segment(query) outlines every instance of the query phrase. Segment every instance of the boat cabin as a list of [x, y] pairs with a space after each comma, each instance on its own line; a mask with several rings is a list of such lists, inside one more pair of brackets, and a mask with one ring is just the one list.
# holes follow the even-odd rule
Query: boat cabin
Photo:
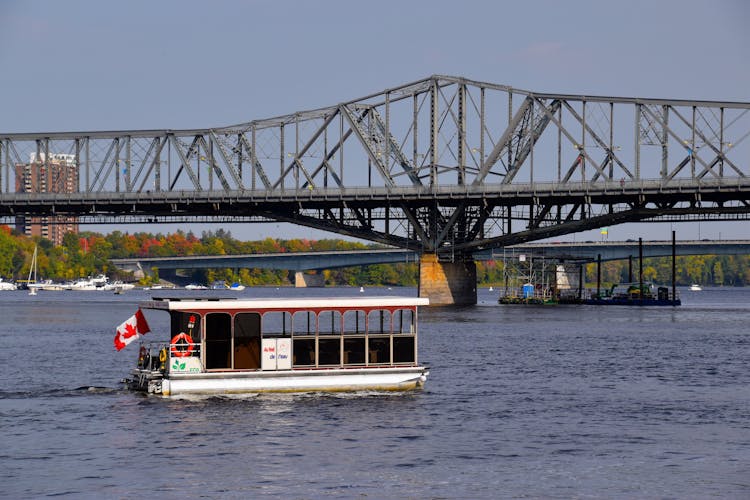
[[427, 299], [388, 297], [361, 298], [261, 299], [181, 298], [156, 298], [140, 304], [142, 309], [163, 310], [170, 314], [169, 372], [197, 373], [257, 370], [261, 371], [402, 366], [416, 366], [418, 362], [417, 345], [417, 306], [429, 304]]

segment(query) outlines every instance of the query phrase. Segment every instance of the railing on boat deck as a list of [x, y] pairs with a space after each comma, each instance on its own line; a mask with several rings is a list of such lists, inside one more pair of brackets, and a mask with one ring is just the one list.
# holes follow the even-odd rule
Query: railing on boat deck
[[613, 299], [631, 300], [635, 301], [642, 300], [676, 301], [680, 298], [680, 294], [675, 290], [673, 294], [669, 287], [665, 286], [659, 286], [654, 290], [653, 286], [645, 283], [641, 285], [635, 283], [628, 285], [620, 285], [607, 289], [599, 289], [598, 294], [596, 289], [589, 290], [591, 299]]
[[499, 302], [507, 304], [519, 304], [523, 303], [536, 304], [551, 303], [559, 299], [559, 295], [556, 296], [550, 288], [537, 288], [539, 287], [527, 288], [522, 287], [501, 289], [499, 295]]
[[547, 304], [562, 303], [566, 304], [577, 303], [587, 300], [609, 300], [613, 299], [634, 301], [651, 300], [668, 302], [681, 300], [679, 292], [673, 293], [667, 286], [660, 286], [653, 290], [644, 286], [642, 295], [638, 290], [618, 291], [611, 288], [600, 288], [598, 292], [595, 288], [588, 287], [580, 291], [580, 297], [578, 289], [560, 289], [554, 292], [547, 289], [543, 290], [531, 289], [508, 289], [500, 291], [498, 300], [499, 304]]
[[[323, 368], [377, 366], [411, 366], [417, 364], [417, 338], [413, 333], [369, 335], [352, 333], [341, 335], [297, 336], [291, 337], [293, 359], [291, 368]], [[201, 343], [184, 344], [171, 344], [167, 342], [149, 342], [141, 344], [143, 351], [139, 352], [138, 368], [153, 371], [172, 371], [175, 361], [197, 358], [200, 364], [200, 372], [209, 371], [201, 360]], [[186, 356], [177, 356], [174, 351], [188, 350]], [[219, 369], [224, 370], [240, 369], [227, 366]], [[258, 365], [253, 369], [261, 369], [261, 360], [257, 359]]]
[[[196, 357], [200, 359], [201, 353], [201, 344], [197, 343], [185, 344], [186, 343], [176, 344], [171, 344], [167, 342], [147, 342], [141, 344], [141, 348], [145, 349], [145, 353], [139, 351], [138, 368], [155, 371], [157, 370], [164, 371], [168, 368], [170, 359], [183, 359], [189, 357]], [[186, 356], [177, 356], [173, 354], [173, 350], [179, 351], [184, 348], [188, 348]], [[163, 356], [162, 351], [165, 353]]]
[[415, 334], [347, 334], [342, 335], [319, 335], [316, 340], [315, 335], [293, 336], [293, 368], [307, 368], [316, 367], [327, 368], [353, 366], [379, 366], [412, 365], [417, 362], [417, 342]]

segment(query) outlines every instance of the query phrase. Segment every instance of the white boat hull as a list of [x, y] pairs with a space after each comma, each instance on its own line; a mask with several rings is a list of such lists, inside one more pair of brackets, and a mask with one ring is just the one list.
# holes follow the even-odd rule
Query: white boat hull
[[334, 392], [372, 390], [385, 391], [403, 391], [422, 387], [429, 372], [426, 367], [394, 367], [347, 369], [263, 371], [231, 372], [217, 372], [194, 374], [167, 374], [162, 378], [160, 373], [137, 369], [133, 373], [134, 379], [131, 385], [135, 389], [165, 396], [234, 394], [276, 392]]
[[61, 291], [65, 290], [65, 286], [61, 284], [58, 284], [53, 283], [49, 284], [45, 284], [36, 288], [46, 291]]

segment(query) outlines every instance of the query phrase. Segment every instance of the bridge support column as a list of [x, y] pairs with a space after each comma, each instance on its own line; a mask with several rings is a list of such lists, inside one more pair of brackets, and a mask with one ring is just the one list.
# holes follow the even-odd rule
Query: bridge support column
[[312, 287], [324, 287], [324, 278], [323, 274], [305, 274], [304, 272], [298, 271], [295, 274], [295, 288]]
[[[138, 262], [133, 270], [133, 276], [136, 278], [140, 279], [145, 277], [148, 273], [144, 270], [139, 262]], [[129, 270], [131, 269], [126, 269]]]
[[423, 254], [420, 259], [419, 296], [430, 298], [430, 305], [472, 305], [477, 303], [476, 280], [476, 263], [469, 257], [453, 262], [440, 262], [435, 254]]

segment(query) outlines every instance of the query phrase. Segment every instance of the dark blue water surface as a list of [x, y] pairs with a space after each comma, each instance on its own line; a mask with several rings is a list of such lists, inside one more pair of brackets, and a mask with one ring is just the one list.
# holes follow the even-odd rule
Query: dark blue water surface
[[[41, 292], [34, 298], [23, 292], [0, 292], [0, 426], [4, 438], [0, 454], [1, 495], [10, 498], [65, 496], [76, 498], [256, 498], [260, 497], [337, 498], [750, 498], [750, 289], [706, 289], [701, 292], [682, 291], [682, 308], [567, 306], [528, 307], [496, 305], [496, 293], [480, 289], [478, 306], [458, 308], [426, 308], [421, 311], [420, 358], [432, 366], [425, 390], [405, 393], [271, 395], [169, 400], [127, 392], [118, 384], [136, 362], [137, 345], [118, 353], [113, 348], [114, 328], [131, 315], [150, 292]], [[339, 295], [415, 295], [414, 289], [334, 289], [302, 290], [269, 288], [246, 290], [240, 296]], [[164, 324], [157, 316], [148, 316], [154, 330]], [[166, 339], [166, 334], [151, 333], [152, 339]]]

